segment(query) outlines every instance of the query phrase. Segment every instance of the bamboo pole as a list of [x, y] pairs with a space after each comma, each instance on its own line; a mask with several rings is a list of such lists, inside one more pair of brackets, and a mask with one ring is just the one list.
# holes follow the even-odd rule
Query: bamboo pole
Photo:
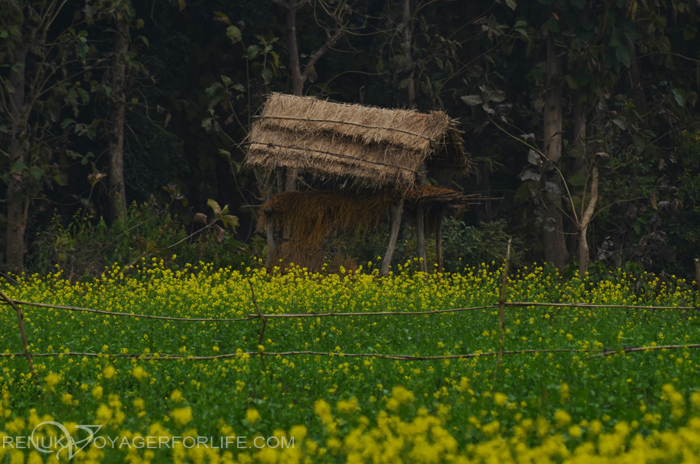
[[264, 212], [266, 217], [267, 225], [267, 231], [266, 229], [268, 249], [266, 264], [268, 268], [272, 265], [275, 252], [274, 225], [273, 216], [273, 212], [271, 208], [266, 208]]
[[505, 304], [507, 289], [507, 277], [508, 273], [510, 256], [512, 239], [509, 239], [507, 247], [507, 251], [503, 274], [502, 277], [502, 283], [499, 300], [499, 347], [496, 367], [494, 373], [494, 387], [504, 352], [504, 336], [505, 314]]
[[416, 208], [416, 238], [417, 252], [420, 262], [420, 271], [426, 273], [427, 271], [427, 257], [425, 241], [425, 211], [423, 205], [419, 204]]
[[158, 316], [148, 315], [133, 313], [127, 313], [102, 310], [70, 306], [31, 302], [20, 300], [7, 300], [11, 306], [13, 302], [19, 305], [23, 305], [46, 308], [60, 309], [72, 311], [85, 312], [124, 317], [130, 317], [151, 319], [177, 321], [194, 322], [232, 322], [249, 320], [251, 317], [235, 318], [190, 318], [180, 317]]
[[24, 350], [24, 354], [27, 360], [32, 378], [33, 376], [36, 381], [37, 379], [33, 364], [32, 355], [29, 349], [24, 324], [24, 319], [23, 314], [19, 306], [4, 293], [0, 289], [0, 297], [13, 307], [16, 313], [18, 321], [18, 325], [23, 346]]
[[[174, 354], [156, 354], [146, 355], [142, 353], [122, 353], [116, 354], [81, 352], [68, 352], [66, 353], [36, 353], [32, 356], [36, 358], [47, 357], [61, 357], [70, 356], [108, 358], [119, 358], [136, 359], [150, 361], [203, 361], [241, 357], [245, 355], [250, 356], [258, 355], [260, 352], [246, 352], [209, 356], [198, 356]], [[355, 358], [364, 357], [397, 360], [402, 361], [420, 361], [475, 358], [482, 357], [498, 356], [498, 352], [471, 353], [456, 355], [442, 355], [434, 356], [398, 355], [375, 353], [344, 353], [305, 351], [289, 351], [285, 352], [268, 352], [267, 356], [292, 356], [305, 355]], [[502, 355], [565, 353], [593, 354], [590, 358], [604, 357], [622, 353], [633, 353], [659, 350], [690, 349], [700, 348], [700, 344], [689, 344], [687, 345], [643, 346], [629, 347], [617, 350], [610, 349], [600, 350], [570, 348], [552, 349], [534, 349], [503, 351]], [[0, 358], [21, 356], [25, 353], [0, 353]]]
[[694, 260], [696, 275], [696, 285], [698, 289], [698, 303], [700, 306], [700, 259], [696, 258]]
[[[249, 279], [248, 281], [251, 291], [251, 295], [253, 304], [258, 314], [262, 321], [262, 326], [258, 342], [259, 347], [261, 347], [263, 342], [265, 329], [266, 328], [267, 320], [265, 316], [262, 313], [257, 303], [252, 283]], [[261, 361], [261, 366], [264, 373], [265, 369], [264, 354], [264, 349], [259, 349], [259, 353]]]
[[444, 212], [444, 207], [440, 207], [437, 214], [436, 240], [436, 251], [437, 269], [439, 273], [444, 272], [443, 263], [442, 237], [442, 224]]
[[[417, 252], [420, 262], [420, 270], [425, 273], [427, 272], [427, 256], [425, 244], [425, 207], [419, 199], [416, 206], [416, 210], [415, 214], [416, 218], [416, 238]], [[417, 186], [423, 187], [425, 183], [426, 172], [424, 163], [421, 163], [419, 170]]]

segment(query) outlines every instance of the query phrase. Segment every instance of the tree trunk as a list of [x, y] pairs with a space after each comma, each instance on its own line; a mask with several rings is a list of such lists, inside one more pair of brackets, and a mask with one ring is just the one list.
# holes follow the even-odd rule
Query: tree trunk
[[266, 215], [267, 226], [266, 230], [267, 234], [267, 242], [268, 246], [267, 259], [266, 265], [269, 269], [272, 266], [276, 248], [274, 236], [274, 222], [273, 213], [272, 209], [269, 208], [264, 211], [265, 217]]
[[400, 74], [402, 78], [401, 81], [407, 80], [407, 84], [404, 88], [404, 100], [407, 107], [412, 109], [415, 105], [415, 88], [413, 76], [412, 47], [411, 12], [410, 0], [402, 0], [401, 21], [403, 25], [402, 38], [402, 52], [405, 63], [405, 72]]
[[437, 214], [436, 237], [436, 253], [437, 269], [440, 274], [444, 271], [443, 266], [442, 236], [442, 225], [444, 213], [444, 207], [440, 207]]
[[397, 242], [402, 218], [404, 201], [402, 197], [397, 204], [392, 207], [392, 220], [390, 236], [388, 247], [381, 266], [381, 275], [388, 275], [390, 266]]
[[[23, 262], [25, 251], [24, 237], [27, 220], [28, 199], [23, 191], [22, 172], [18, 171], [10, 176], [7, 193], [7, 216], [6, 245], [8, 270], [17, 273], [24, 271]], [[29, 164], [27, 146], [27, 141], [23, 139], [26, 135], [25, 95], [25, 68], [27, 55], [29, 50], [28, 45], [14, 51], [15, 64], [10, 73], [10, 81], [14, 89], [12, 96], [12, 107], [11, 111], [12, 125], [11, 155], [10, 166], [20, 163]]]
[[[288, 47], [290, 63], [290, 69], [292, 80], [292, 93], [296, 96], [303, 96], [304, 79], [301, 71], [296, 30], [296, 11], [291, 4], [294, 0], [290, 0], [290, 4], [287, 11], [286, 19]], [[285, 191], [297, 191], [298, 170], [293, 168], [288, 168], [286, 176]]]
[[[545, 82], [544, 133], [544, 152], [550, 162], [556, 163], [560, 160], [562, 152], [562, 121], [561, 88], [560, 81], [562, 73], [561, 59], [556, 50], [554, 40], [550, 35], [547, 45], [547, 54]], [[563, 270], [568, 257], [561, 214], [557, 207], [561, 205], [561, 192], [555, 189], [560, 186], [560, 178], [553, 178], [555, 188], [547, 192], [544, 197], [545, 206], [544, 210], [545, 218], [543, 237], [545, 261], [553, 263], [558, 269]]]
[[127, 18], [123, 18], [118, 22], [115, 34], [113, 71], [112, 80], [112, 98], [110, 106], [109, 127], [110, 134], [108, 151], [109, 157], [109, 186], [110, 218], [112, 223], [126, 220], [127, 208], [125, 193], [123, 147], [126, 100], [126, 54], [128, 50], [128, 44], [129, 24]]
[[[577, 91], [574, 95], [573, 118], [573, 139], [572, 148], [569, 154], [574, 157], [573, 164], [573, 172], [578, 173], [585, 176], [587, 174], [588, 160], [588, 155], [586, 145], [586, 130], [587, 126], [586, 107], [585, 103], [578, 103], [581, 92]], [[578, 243], [578, 232], [580, 232], [580, 225], [571, 223], [567, 230], [571, 234], [566, 236], [567, 248], [571, 256], [575, 256]]]
[[581, 219], [579, 251], [579, 277], [583, 280], [589, 264], [589, 250], [587, 240], [587, 232], [588, 226], [593, 216], [598, 198], [599, 177], [598, 168], [594, 165], [592, 169], [592, 174], [591, 193], [590, 200]]

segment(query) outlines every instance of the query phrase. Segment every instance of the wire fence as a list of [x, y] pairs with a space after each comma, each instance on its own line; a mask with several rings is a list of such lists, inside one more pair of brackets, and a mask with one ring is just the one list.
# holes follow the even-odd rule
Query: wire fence
[[[619, 354], [664, 350], [700, 348], [700, 344], [638, 346], [613, 349], [579, 349], [573, 348], [547, 349], [505, 350], [505, 309], [529, 307], [622, 309], [633, 310], [680, 310], [687, 311], [700, 310], [700, 306], [663, 306], [600, 304], [571, 302], [561, 303], [531, 302], [506, 302], [511, 241], [509, 241], [498, 303], [484, 306], [442, 309], [410, 312], [406, 311], [360, 312], [318, 312], [275, 314], [265, 314], [260, 310], [252, 283], [248, 281], [251, 291], [251, 299], [256, 312], [237, 318], [195, 318], [160, 316], [112, 311], [72, 306], [32, 302], [12, 299], [0, 290], [0, 304], [10, 305], [16, 312], [19, 330], [24, 352], [20, 353], [0, 353], [0, 358], [26, 357], [31, 376], [38, 382], [32, 358], [48, 358], [70, 356], [108, 358], [122, 358], [155, 361], [205, 361], [235, 358], [243, 356], [259, 356], [264, 367], [264, 357], [299, 356], [307, 355], [352, 358], [374, 358], [401, 361], [425, 361], [463, 359], [496, 356], [497, 362], [494, 372], [494, 380], [497, 376], [503, 355], [563, 353], [579, 353], [587, 355], [591, 358], [603, 357]], [[410, 316], [445, 314], [479, 310], [498, 309], [499, 319], [499, 345], [497, 351], [477, 352], [465, 354], [429, 356], [371, 353], [346, 353], [307, 351], [266, 352], [262, 350], [251, 352], [240, 352], [209, 356], [199, 356], [175, 354], [164, 354], [122, 353], [118, 354], [83, 352], [43, 353], [32, 353], [29, 349], [21, 306], [48, 308], [115, 316], [151, 319], [167, 321], [198, 322], [236, 322], [262, 320], [258, 344], [262, 343], [268, 319], [338, 317]], [[695, 259], [696, 279], [700, 293], [700, 260]]]

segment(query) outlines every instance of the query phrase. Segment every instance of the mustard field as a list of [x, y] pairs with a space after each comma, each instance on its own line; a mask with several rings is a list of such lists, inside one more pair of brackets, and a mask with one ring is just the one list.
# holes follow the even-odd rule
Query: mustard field
[[[700, 343], [700, 313], [694, 310], [524, 306], [505, 308], [504, 355], [499, 365], [499, 308], [433, 314], [410, 314], [443, 309], [496, 305], [501, 285], [501, 269], [485, 265], [448, 275], [412, 273], [399, 267], [393, 276], [380, 279], [371, 262], [361, 271], [322, 276], [299, 269], [289, 272], [215, 270], [203, 264], [170, 270], [155, 260], [127, 272], [115, 266], [94, 282], [71, 284], [61, 275], [22, 277], [17, 285], [4, 284], [1, 288], [11, 299], [157, 316], [244, 319], [239, 321], [181, 321], [138, 318], [21, 305], [36, 375], [32, 378], [22, 345], [15, 311], [5, 303], [0, 309], [0, 463], [87, 462], [124, 463], [208, 462], [225, 463], [691, 463], [700, 461], [700, 350], [681, 347]], [[618, 272], [599, 282], [565, 281], [539, 267], [519, 270], [509, 275], [507, 301], [592, 303], [604, 305], [698, 306], [698, 294], [683, 280], [664, 282], [649, 276], [637, 278]], [[267, 318], [264, 334], [251, 297], [251, 283], [262, 314], [403, 312], [408, 315]], [[439, 356], [443, 359], [413, 360], [385, 359], [373, 355]], [[101, 426], [92, 436], [84, 426]], [[625, 353], [629, 347], [649, 348]]]

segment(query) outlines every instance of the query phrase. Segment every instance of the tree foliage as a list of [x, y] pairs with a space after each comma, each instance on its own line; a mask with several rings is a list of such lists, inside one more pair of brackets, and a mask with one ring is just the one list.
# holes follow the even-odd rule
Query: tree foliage
[[[700, 223], [697, 189], [700, 175], [697, 106], [700, 71], [699, 5], [685, 1], [595, 0], [484, 1], [410, 0], [207, 1], [202, 3], [106, 0], [33, 2], [10, 0], [0, 3], [0, 126], [2, 221], [1, 250], [6, 269], [21, 270], [27, 240], [32, 250], [52, 220], [66, 226], [79, 210], [93, 226], [100, 217], [108, 218], [114, 190], [107, 178], [116, 110], [122, 108], [125, 201], [169, 203], [175, 190], [183, 199], [171, 204], [172, 220], [189, 231], [206, 226], [196, 219], [211, 198], [230, 207], [230, 214], [237, 217], [236, 240], [250, 243], [255, 236], [257, 206], [287, 185], [284, 172], [262, 175], [243, 166], [246, 135], [267, 93], [276, 91], [386, 107], [412, 106], [422, 111], [443, 110], [461, 122], [465, 145], [478, 170], [467, 180], [429, 174], [426, 182], [482, 194], [489, 199], [463, 217], [464, 227], [493, 222], [528, 246], [522, 262], [547, 259], [586, 270], [589, 262], [618, 266], [631, 261], [658, 272], [691, 272], [691, 256], [700, 256], [700, 246], [694, 232]], [[301, 188], [320, 188], [319, 180], [293, 175]], [[547, 249], [555, 229], [561, 245], [555, 260]], [[114, 93], [115, 69], [125, 67], [117, 97]]]

